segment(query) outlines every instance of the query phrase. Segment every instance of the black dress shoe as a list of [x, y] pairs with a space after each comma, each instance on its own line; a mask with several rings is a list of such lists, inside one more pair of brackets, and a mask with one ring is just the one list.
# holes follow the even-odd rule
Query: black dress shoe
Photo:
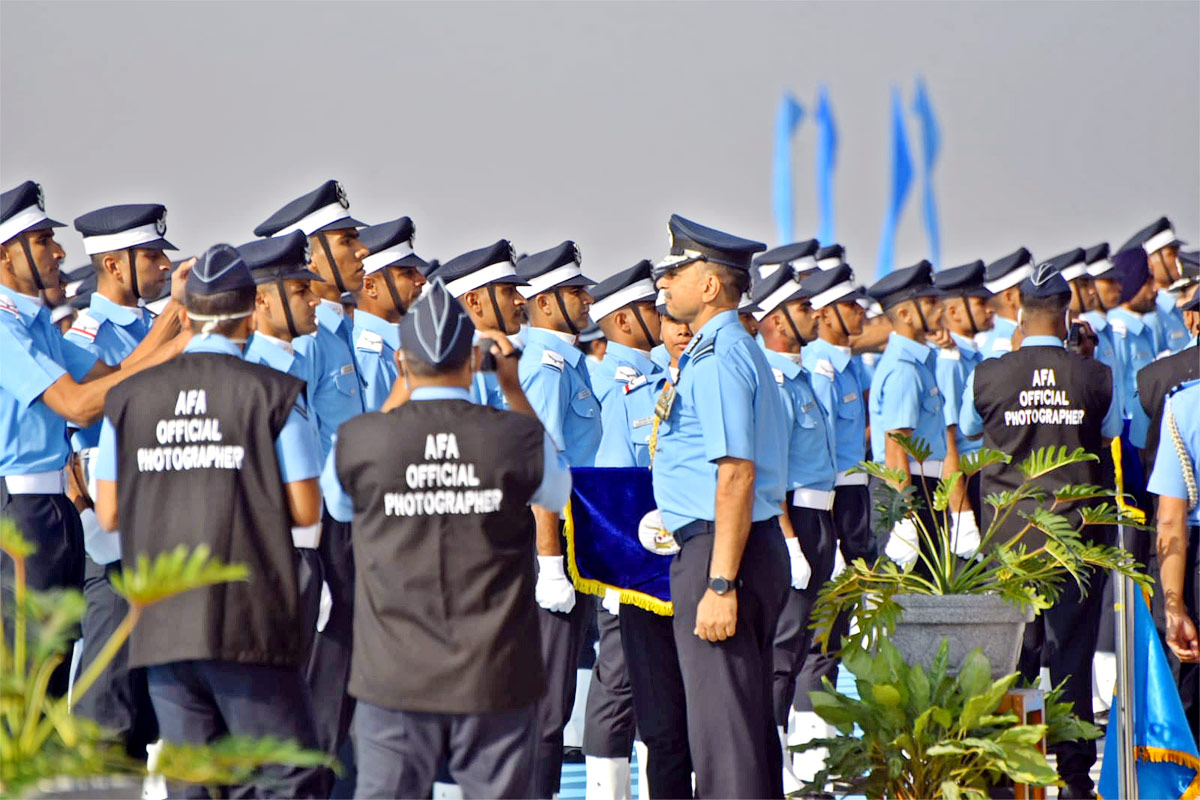
[[1090, 784], [1071, 784], [1069, 783], [1060, 789], [1058, 796], [1060, 800], [1095, 800], [1096, 796], [1093, 789]]

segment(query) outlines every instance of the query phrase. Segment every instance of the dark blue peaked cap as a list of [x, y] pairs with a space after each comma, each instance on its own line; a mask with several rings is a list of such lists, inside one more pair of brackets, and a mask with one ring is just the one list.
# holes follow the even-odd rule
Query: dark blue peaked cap
[[985, 274], [985, 287], [994, 294], [1018, 285], [1033, 272], [1033, 257], [1028, 249], [1021, 247], [1015, 251], [993, 262], [986, 267]]
[[923, 260], [914, 265], [891, 273], [878, 281], [868, 289], [868, 295], [879, 303], [885, 310], [902, 302], [922, 296], [931, 296], [937, 293], [932, 284], [932, 266], [927, 260]]
[[811, 298], [813, 309], [819, 309], [840, 302], [854, 302], [866, 296], [862, 289], [854, 283], [855, 276], [852, 268], [846, 264], [840, 264], [829, 269], [810, 273], [802, 278], [804, 296]]
[[1047, 298], [1070, 296], [1070, 287], [1059, 271], [1052, 262], [1043, 262], [1034, 269], [1032, 274], [1020, 284], [1020, 290], [1021, 298]]
[[745, 271], [750, 269], [754, 255], [767, 249], [765, 244], [735, 236], [699, 224], [675, 214], [669, 218], [669, 256], [656, 266], [660, 271], [702, 260]]
[[[844, 262], [845, 254], [845, 250], [843, 246], [835, 243], [819, 249], [816, 254], [816, 258], [818, 263], [835, 259], [840, 263]], [[831, 265], [823, 268], [830, 268], [835, 265]]]
[[765, 317], [784, 304], [807, 296], [801, 284], [796, 281], [794, 272], [790, 266], [781, 265], [781, 267], [770, 274], [755, 281], [752, 288], [750, 297], [754, 305], [758, 306], [759, 312]]
[[654, 284], [652, 262], [643, 259], [632, 267], [621, 271], [597, 284], [589, 290], [594, 300], [589, 313], [592, 319], [597, 321], [611, 313], [638, 302], [654, 301], [657, 297], [657, 290]]
[[408, 216], [364, 228], [359, 231], [359, 238], [370, 254], [363, 261], [364, 269], [368, 274], [389, 266], [415, 268], [425, 276], [430, 268], [430, 264], [414, 252], [415, 242], [415, 224]]
[[64, 227], [64, 223], [48, 218], [44, 212], [44, 197], [40, 185], [33, 181], [27, 181], [0, 195], [0, 242], [6, 242], [27, 231], [40, 230], [58, 227]]
[[309, 270], [308, 265], [311, 261], [311, 247], [307, 236], [301, 231], [297, 230], [285, 236], [255, 240], [239, 246], [236, 250], [251, 271], [256, 284], [263, 284], [278, 280], [290, 280], [325, 281], [317, 274]]
[[1143, 248], [1137, 246], [1118, 252], [1112, 259], [1115, 277], [1121, 284], [1120, 304], [1127, 302], [1134, 297], [1150, 277], [1147, 254]]
[[83, 238], [85, 253], [91, 255], [134, 248], [165, 250], [177, 250], [175, 246], [165, 239], [167, 210], [162, 204], [128, 204], [110, 206], [83, 214], [74, 220], [74, 226]]
[[524, 285], [525, 281], [517, 275], [515, 266], [517, 261], [515, 250], [509, 240], [501, 239], [491, 245], [468, 252], [455, 257], [436, 268], [436, 275], [444, 281], [449, 292], [457, 297], [469, 291], [491, 283], [501, 283]]
[[964, 265], [936, 272], [933, 276], [933, 285], [940, 295], [947, 297], [967, 296], [988, 297], [991, 293], [983, 286], [985, 270], [984, 262], [980, 259]]
[[522, 295], [527, 298], [558, 287], [585, 286], [595, 285], [595, 281], [582, 274], [580, 269], [581, 257], [580, 249], [573, 241], [567, 240], [552, 248], [525, 256], [518, 261], [516, 268], [518, 276], [529, 285], [519, 290]]
[[1051, 258], [1046, 262], [1059, 272], [1066, 281], [1071, 282], [1088, 275], [1087, 269], [1086, 252], [1083, 248], [1074, 248]]
[[1153, 223], [1134, 234], [1119, 250], [1122, 251], [1138, 247], [1142, 248], [1147, 254], [1151, 254], [1165, 247], [1171, 246], [1178, 247], [1184, 243], [1177, 238], [1170, 220], [1165, 216], [1160, 218]]
[[1110, 253], [1109, 245], [1105, 242], [1086, 249], [1085, 254], [1085, 261], [1088, 267], [1088, 275], [1093, 278], [1115, 279], [1114, 267], [1109, 259]]
[[441, 277], [435, 277], [424, 295], [412, 305], [400, 324], [400, 333], [403, 350], [434, 366], [449, 364], [457, 366], [470, 356], [475, 328], [466, 312], [449, 291]]
[[187, 277], [186, 292], [188, 296], [206, 296], [255, 286], [255, 282], [249, 268], [236, 248], [228, 244], [221, 243], [212, 246], [201, 255]]
[[364, 227], [363, 223], [350, 216], [348, 198], [343, 187], [335, 180], [328, 180], [315, 190], [288, 203], [255, 228], [254, 234], [261, 237], [276, 236], [297, 229], [309, 235], [322, 231]]
[[792, 266], [794, 261], [808, 260], [812, 261], [814, 267], [816, 255], [820, 248], [819, 241], [814, 239], [804, 241], [788, 244], [767, 250], [753, 257], [753, 262], [755, 266], [785, 265]]

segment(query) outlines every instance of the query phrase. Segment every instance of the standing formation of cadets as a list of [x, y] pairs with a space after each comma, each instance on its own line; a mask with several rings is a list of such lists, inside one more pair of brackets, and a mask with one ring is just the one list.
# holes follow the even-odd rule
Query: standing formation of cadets
[[[81, 588], [86, 600], [79, 660], [86, 668], [127, 610], [109, 582], [125, 556], [204, 544], [251, 569], [253, 581], [211, 587], [151, 609], [76, 710], [113, 730], [138, 759], [156, 739], [204, 743], [227, 732], [292, 738], [355, 767], [338, 787], [329, 769], [269, 768], [252, 795], [429, 797], [435, 780], [454, 780], [465, 797], [553, 797], [558, 793], [581, 653], [596, 644], [582, 739], [590, 800], [626, 800], [634, 752], [647, 797], [780, 797], [820, 771], [821, 750], [793, 758], [788, 746], [830, 733], [807, 696], [838, 664], [811, 646], [810, 614], [820, 587], [848, 561], [884, 556], [915, 570], [922, 544], [911, 521], [874, 534], [868, 480], [854, 466], [873, 458], [930, 490], [983, 445], [1020, 458], [1040, 446], [1082, 447], [1108, 460], [1109, 440], [1121, 438], [1126, 491], [1155, 519], [1159, 539], [1137, 534], [1127, 545], [1143, 561], [1158, 558], [1167, 643], [1179, 662], [1180, 695], [1197, 720], [1197, 484], [1200, 480], [1200, 276], [1164, 217], [1111, 253], [1107, 243], [1070, 249], [1042, 263], [1025, 250], [936, 272], [925, 260], [861, 288], [841, 246], [810, 240], [772, 248], [672, 215], [669, 251], [657, 264], [645, 259], [597, 283], [586, 276], [574, 241], [520, 257], [507, 239], [441, 262], [418, 256], [410, 217], [368, 226], [351, 216], [343, 187], [329, 180], [257, 225], [257, 239], [172, 266], [161, 204], [107, 206], [74, 220], [93, 273], [70, 275], [77, 316], [53, 317], [66, 303], [63, 249], [37, 183], [25, 182], [0, 197], [0, 454], [4, 512], [38, 548], [26, 570], [32, 588]], [[649, 469], [656, 507], [638, 537], [669, 572], [672, 603], [667, 613], [577, 591], [565, 522], [573, 468]], [[1087, 720], [1106, 576], [1094, 575], [1086, 595], [1073, 586], [1028, 629], [1019, 667], [1032, 680], [1044, 666]], [[1021, 481], [1014, 466], [994, 466], [950, 496], [952, 552], [973, 557], [991, 513], [981, 498]], [[1057, 750], [1065, 797], [1090, 797], [1094, 745], [1079, 742]], [[1071, 464], [1055, 481], [1111, 485], [1112, 463]], [[931, 457], [912, 462], [893, 436], [924, 439]], [[1046, 384], [1068, 400], [1045, 409], [1027, 400]], [[51, 692], [67, 692], [67, 668], [52, 676]]]

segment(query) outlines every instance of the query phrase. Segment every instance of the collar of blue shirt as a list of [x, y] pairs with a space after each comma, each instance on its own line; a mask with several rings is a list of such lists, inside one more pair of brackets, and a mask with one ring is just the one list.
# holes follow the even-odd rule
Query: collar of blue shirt
[[688, 352], [692, 351], [704, 340], [712, 338], [719, 330], [730, 325], [740, 325], [737, 309], [730, 309], [718, 313], [708, 320], [695, 335], [688, 347]]
[[769, 366], [773, 369], [778, 369], [787, 379], [791, 380], [796, 378], [800, 374], [802, 367], [787, 354], [771, 350], [764, 347], [763, 349]]
[[660, 369], [650, 358], [647, 352], [609, 340], [605, 354], [605, 360], [610, 358], [621, 364], [627, 364], [634, 367], [643, 374], [648, 375]]
[[889, 334], [888, 349], [895, 347], [902, 358], [919, 363], [924, 363], [934, 356], [933, 350], [926, 344], [893, 332]]
[[455, 399], [471, 402], [471, 396], [469, 390], [464, 388], [451, 386], [421, 386], [412, 390], [409, 399], [413, 401]]
[[1061, 349], [1065, 347], [1064, 342], [1055, 336], [1047, 335], [1026, 336], [1020, 343], [1021, 348], [1032, 347], [1056, 347]]
[[838, 346], [819, 338], [805, 347], [805, 356], [814, 355], [828, 360], [837, 372], [843, 372], [852, 359], [851, 348]]
[[1143, 315], [1123, 307], [1118, 307], [1109, 312], [1110, 323], [1113, 318], [1120, 319], [1124, 324], [1127, 330], [1134, 335], [1140, 335], [1146, 326]]
[[355, 311], [353, 322], [354, 327], [367, 330], [380, 336], [391, 349], [396, 350], [400, 348], [400, 329], [399, 325], [359, 309]]
[[97, 292], [92, 295], [89, 308], [95, 309], [111, 322], [121, 327], [126, 327], [136, 322], [144, 322], [144, 310], [139, 307], [128, 307], [119, 304]]
[[193, 336], [184, 349], [184, 353], [213, 353], [229, 355], [239, 358], [243, 358], [242, 346], [219, 334], [211, 333], [209, 334]]
[[582, 351], [566, 339], [564, 334], [547, 329], [531, 327], [527, 330], [525, 339], [527, 346], [539, 346], [545, 350], [551, 350], [564, 356], [568, 364], [575, 367], [583, 356]]
[[10, 300], [17, 310], [23, 324], [27, 327], [31, 325], [33, 320], [44, 310], [44, 302], [41, 298], [18, 293], [5, 286], [0, 285], [0, 293]]
[[252, 355], [277, 371], [287, 373], [295, 359], [293, 344], [276, 338], [264, 335], [260, 332], [255, 332], [247, 344], [245, 353], [248, 358]]
[[978, 354], [979, 350], [978, 346], [972, 338], [964, 336], [951, 332], [951, 336], [961, 352], [967, 355], [973, 355]]
[[336, 332], [345, 320], [345, 310], [340, 303], [336, 303], [322, 298], [319, 302], [316, 308], [316, 317], [320, 325]]

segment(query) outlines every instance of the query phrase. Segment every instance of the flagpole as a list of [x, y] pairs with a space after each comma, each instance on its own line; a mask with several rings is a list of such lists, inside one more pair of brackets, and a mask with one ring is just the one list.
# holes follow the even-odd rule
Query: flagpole
[[[1119, 571], [1114, 571], [1114, 613], [1117, 678], [1116, 707], [1115, 712], [1119, 715], [1118, 734], [1119, 772], [1122, 791], [1121, 800], [1138, 800], [1138, 791], [1134, 747], [1133, 674], [1132, 632], [1134, 604], [1134, 583]], [[1125, 549], [1126, 531], [1124, 525], [1118, 525], [1118, 546]]]

